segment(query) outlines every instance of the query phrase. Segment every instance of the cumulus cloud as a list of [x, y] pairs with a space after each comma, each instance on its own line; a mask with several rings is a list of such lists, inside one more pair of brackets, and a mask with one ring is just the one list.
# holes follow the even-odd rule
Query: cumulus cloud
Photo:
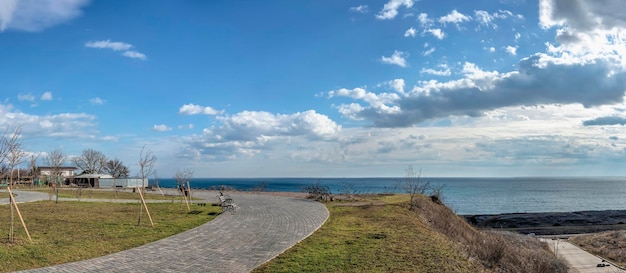
[[219, 111], [214, 109], [214, 108], [207, 106], [202, 106], [194, 104], [185, 104], [179, 108], [179, 114], [190, 115], [204, 114], [205, 115], [217, 115], [223, 113], [223, 111]]
[[482, 10], [478, 10], [474, 11], [474, 16], [479, 25], [493, 28], [494, 29], [498, 28], [498, 26], [494, 21], [497, 19], [505, 19], [509, 17], [520, 18], [521, 15], [516, 16], [514, 17], [513, 13], [507, 10], [500, 10], [496, 12], [492, 13]]
[[442, 65], [439, 70], [430, 68], [422, 68], [420, 71], [420, 73], [424, 74], [428, 74], [438, 76], [450, 76], [451, 74], [451, 70], [446, 65]]
[[46, 92], [44, 92], [40, 98], [40, 100], [45, 101], [47, 101], [52, 100], [53, 96], [52, 98], [52, 93], [48, 91]]
[[0, 2], [0, 32], [10, 29], [33, 32], [41, 31], [45, 29], [71, 20], [81, 15], [82, 13], [81, 9], [89, 3], [89, 0], [4, 0]]
[[517, 51], [518, 47], [514, 46], [506, 46], [505, 49], [506, 52], [513, 56], [517, 55]]
[[473, 17], [460, 13], [455, 8], [452, 12], [444, 16], [440, 17], [438, 21], [443, 24], [451, 23], [455, 24], [459, 24], [461, 23], [470, 21]]
[[626, 118], [622, 117], [614, 116], [609, 116], [605, 117], [600, 117], [595, 119], [583, 121], [583, 125], [586, 126], [598, 126], [619, 125], [626, 125]]
[[418, 15], [418, 20], [422, 26], [428, 26], [432, 24], [433, 22], [433, 20], [429, 18], [427, 13], [420, 13], [419, 17]]
[[123, 51], [121, 55], [126, 57], [143, 60], [147, 60], [147, 56], [144, 54], [135, 50], [131, 50], [135, 47], [132, 44], [121, 42], [112, 41], [107, 39], [107, 40], [94, 41], [90, 41], [85, 43], [85, 47], [91, 48], [104, 49], [110, 49], [114, 51]]
[[626, 55], [626, 49], [624, 45], [626, 41], [626, 16], [622, 11], [626, 9], [626, 2], [618, 0], [594, 1], [588, 1], [574, 0], [570, 1], [540, 0], [540, 24], [544, 29], [557, 28], [556, 37], [559, 46], [548, 44], [550, 51], [555, 54], [580, 56], [585, 54], [590, 58], [611, 58], [625, 64], [622, 56]]
[[438, 39], [441, 40], [445, 38], [445, 33], [440, 29], [437, 28], [433, 29], [426, 29], [422, 32], [425, 33], [429, 33]]
[[406, 8], [410, 8], [413, 6], [414, 0], [388, 0], [390, 1], [386, 3], [383, 8], [376, 16], [377, 19], [385, 20], [389, 20], [394, 18], [396, 17], [398, 13], [398, 9], [404, 6]]
[[[388, 97], [384, 94], [377, 94], [362, 90], [350, 92], [342, 92], [330, 91], [332, 95], [349, 97], [358, 101], [364, 101], [366, 105], [356, 103], [344, 104], [339, 107], [340, 111], [344, 116], [358, 120], [366, 120], [379, 127], [401, 127], [410, 126], [431, 119], [452, 116], [481, 116], [484, 111], [510, 106], [558, 103], [579, 103], [587, 107], [621, 102], [626, 88], [626, 72], [612, 72], [611, 64], [600, 61], [593, 63], [562, 64], [549, 56], [539, 54], [522, 60], [517, 71], [506, 73], [483, 71], [473, 64], [467, 63], [463, 67], [464, 78], [447, 82], [429, 81], [422, 82], [404, 96]], [[378, 100], [371, 100], [381, 95], [385, 95], [386, 100], [382, 103]]]
[[13, 105], [4, 104], [0, 104], [0, 114], [3, 118], [0, 121], [0, 128], [5, 128], [9, 127], [14, 128], [22, 126], [24, 136], [35, 137], [57, 137], [80, 138], [93, 138], [97, 132], [93, 129], [95, 126], [95, 116], [83, 113], [64, 113], [49, 115], [35, 115], [26, 113], [13, 109]]
[[219, 157], [244, 156], [253, 156], [263, 150], [271, 149], [273, 145], [283, 144], [293, 138], [315, 141], [331, 140], [337, 137], [342, 127], [324, 115], [317, 113], [312, 110], [290, 114], [276, 114], [260, 111], [245, 111], [229, 116], [221, 116], [217, 118], [221, 125], [204, 129], [202, 135], [190, 138], [187, 143], [190, 148], [201, 154], [207, 154]]
[[410, 28], [404, 33], [404, 37], [415, 37], [417, 32], [415, 28], [412, 27]]
[[408, 53], [396, 50], [392, 55], [393, 56], [387, 57], [383, 56], [381, 57], [381, 61], [386, 64], [392, 64], [397, 65], [404, 68], [408, 66], [408, 65], [405, 58], [408, 57]]
[[368, 11], [368, 6], [366, 5], [360, 5], [355, 7], [351, 7], [350, 6], [349, 11], [353, 12], [362, 13], [367, 13]]
[[96, 97], [89, 100], [89, 102], [93, 105], [102, 105], [106, 103], [106, 100], [103, 99], [99, 97]]
[[168, 125], [162, 124], [158, 125], [154, 125], [153, 127], [153, 130], [160, 132], [162, 132], [171, 131], [172, 129], [173, 128], [166, 126]]

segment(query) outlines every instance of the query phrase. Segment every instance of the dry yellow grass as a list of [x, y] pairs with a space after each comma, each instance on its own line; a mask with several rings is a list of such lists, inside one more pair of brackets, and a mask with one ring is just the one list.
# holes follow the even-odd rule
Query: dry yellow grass
[[611, 261], [621, 266], [626, 267], [626, 231], [622, 230], [623, 231], [610, 231], [593, 234], [580, 235], [570, 238], [571, 242], [594, 254]]

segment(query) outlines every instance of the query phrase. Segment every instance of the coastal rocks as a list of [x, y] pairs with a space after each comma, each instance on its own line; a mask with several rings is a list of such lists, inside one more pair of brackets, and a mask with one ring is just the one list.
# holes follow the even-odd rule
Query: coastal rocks
[[490, 215], [468, 215], [462, 216], [471, 224], [480, 228], [490, 228], [508, 230], [526, 234], [534, 233], [540, 235], [575, 234], [595, 232], [618, 229], [623, 229], [626, 225], [626, 210], [608, 210], [604, 211], [557, 212], [537, 213], [514, 213]]

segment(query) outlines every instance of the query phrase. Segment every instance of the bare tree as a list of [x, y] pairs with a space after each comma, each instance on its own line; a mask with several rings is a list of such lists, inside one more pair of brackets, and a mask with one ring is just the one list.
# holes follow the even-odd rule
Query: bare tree
[[140, 168], [138, 176], [142, 179], [142, 188], [138, 190], [142, 198], [142, 202], [144, 206], [140, 206], [140, 211], [137, 225], [140, 225], [143, 209], [145, 205], [149, 218], [150, 216], [147, 206], [142, 196], [142, 192], [144, 187], [143, 181], [153, 174], [155, 173], [154, 166], [157, 159], [150, 149], [146, 149], [145, 144], [140, 151], [140, 158], [138, 163]]
[[65, 153], [58, 149], [56, 149], [48, 153], [44, 160], [47, 165], [52, 168], [52, 172], [53, 180], [55, 183], [59, 183], [59, 177], [61, 177], [62, 173], [61, 167], [64, 165], [67, 160], [67, 157]]
[[418, 202], [417, 201], [418, 195], [422, 195], [426, 193], [426, 192], [430, 187], [430, 182], [426, 181], [421, 178], [421, 170], [417, 173], [414, 171], [412, 166], [409, 166], [406, 170], [405, 182], [403, 186], [404, 191], [410, 195], [410, 210], [416, 210]]
[[178, 189], [182, 191], [186, 195], [188, 195], [188, 190], [190, 186], [190, 181], [192, 177], [193, 179], [193, 170], [189, 169], [184, 169], [186, 170], [179, 170], [175, 173], [175, 177], [177, 184]]
[[14, 184], [13, 177], [14, 171], [16, 167], [25, 162], [26, 151], [23, 150], [22, 145], [19, 139], [21, 135], [21, 126], [16, 128], [10, 137], [5, 136], [5, 142], [8, 148], [6, 156], [6, 160], [10, 170], [10, 184], [12, 185]]
[[72, 161], [77, 168], [81, 169], [84, 173], [91, 174], [95, 174], [102, 173], [105, 167], [107, 160], [106, 156], [102, 152], [92, 149], [83, 150], [82, 155], [73, 159]]
[[129, 171], [128, 167], [124, 165], [122, 161], [116, 158], [111, 160], [107, 161], [104, 167], [104, 169], [105, 173], [109, 174], [114, 178], [127, 178], [129, 175]]
[[146, 149], [146, 146], [144, 145], [141, 150], [140, 153], [140, 158], [138, 163], [140, 168], [139, 170], [138, 177], [144, 179], [145, 179], [149, 177], [155, 173], [154, 167], [155, 161], [156, 163], [157, 158], [152, 152], [150, 149]]
[[7, 125], [7, 127], [3, 133], [0, 137], [0, 166], [4, 166], [4, 164], [7, 160], [9, 151], [9, 145], [8, 140], [9, 128]]
[[33, 185], [35, 184], [35, 179], [38, 175], [37, 170], [37, 161], [41, 154], [39, 153], [35, 153], [37, 154], [31, 154], [30, 160], [29, 161], [29, 165], [28, 174], [31, 178]]

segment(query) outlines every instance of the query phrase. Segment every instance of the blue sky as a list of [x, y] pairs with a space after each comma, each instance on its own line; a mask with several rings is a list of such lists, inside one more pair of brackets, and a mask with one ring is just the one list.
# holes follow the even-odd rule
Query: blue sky
[[22, 142], [27, 152], [42, 155], [58, 148], [73, 158], [89, 147], [124, 162], [135, 175], [141, 147], [146, 146], [157, 156], [158, 176], [169, 178], [178, 170], [193, 168], [196, 177], [315, 177], [402, 176], [410, 164], [427, 176], [516, 176], [625, 175], [626, 145], [624, 94], [626, 90], [626, 18], [624, 1], [541, 0], [429, 1], [398, 0], [376, 1], [169, 1], [2, 0], [0, 10], [0, 127], [23, 127]]

